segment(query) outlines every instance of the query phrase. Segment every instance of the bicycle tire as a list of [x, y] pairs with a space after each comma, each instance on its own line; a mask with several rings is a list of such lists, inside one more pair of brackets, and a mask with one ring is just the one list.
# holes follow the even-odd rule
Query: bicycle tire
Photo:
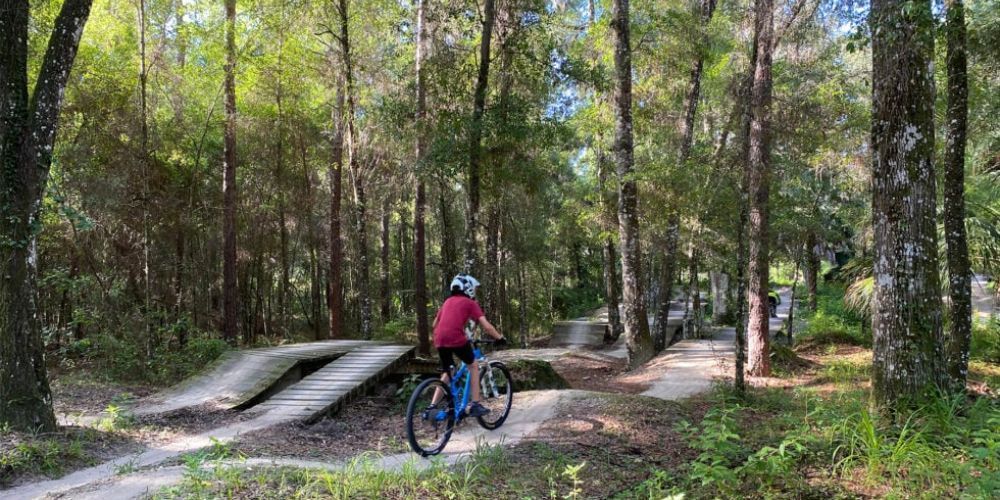
[[[407, 405], [406, 418], [406, 431], [409, 444], [413, 451], [425, 457], [439, 454], [447, 444], [454, 429], [455, 423], [454, 405], [450, 387], [439, 379], [429, 379], [422, 382], [414, 391]], [[429, 400], [426, 396], [436, 390], [441, 388], [443, 395], [437, 406], [437, 411], [432, 415], [428, 415], [427, 404]], [[437, 440], [430, 444], [421, 442], [425, 434], [437, 434]], [[442, 410], [446, 413], [441, 420], [428, 418], [431, 416], [439, 417]]]
[[[484, 429], [493, 430], [499, 428], [508, 418], [512, 405], [514, 388], [513, 380], [507, 367], [499, 361], [491, 361], [488, 366], [480, 367], [480, 375], [482, 404], [491, 410], [490, 414], [477, 417], [478, 422]], [[494, 380], [501, 379], [497, 388], [501, 398], [505, 397], [505, 400], [494, 400], [494, 396], [487, 385], [489, 382], [487, 369], [493, 370]]]

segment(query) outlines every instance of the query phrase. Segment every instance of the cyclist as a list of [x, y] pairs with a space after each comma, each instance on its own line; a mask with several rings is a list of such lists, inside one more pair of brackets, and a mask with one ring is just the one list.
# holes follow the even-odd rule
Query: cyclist
[[775, 290], [770, 290], [768, 294], [768, 299], [770, 315], [773, 318], [777, 318], [777, 308], [781, 303], [781, 299], [779, 294]]
[[[507, 341], [486, 318], [475, 298], [475, 292], [480, 283], [474, 278], [466, 274], [457, 274], [450, 284], [450, 295], [440, 307], [433, 324], [433, 337], [435, 348], [439, 351], [441, 379], [446, 384], [450, 383], [449, 373], [456, 356], [469, 367], [471, 379], [471, 402], [466, 411], [469, 416], [475, 417], [487, 415], [491, 411], [480, 404], [481, 397], [480, 393], [479, 368], [474, 355], [470, 339], [472, 331], [467, 329], [466, 324], [479, 324], [488, 335], [502, 344]], [[440, 389], [432, 399], [435, 403], [441, 399]]]

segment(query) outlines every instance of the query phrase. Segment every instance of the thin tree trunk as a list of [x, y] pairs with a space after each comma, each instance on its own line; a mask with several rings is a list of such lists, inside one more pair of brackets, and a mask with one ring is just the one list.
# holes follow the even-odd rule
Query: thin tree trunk
[[[275, 138], [275, 181], [277, 192], [277, 203], [279, 223], [279, 259], [281, 278], [278, 295], [279, 323], [279, 329], [281, 333], [285, 333], [288, 322], [290, 303], [289, 291], [290, 287], [289, 238], [286, 209], [286, 189], [284, 179], [284, 131], [283, 108], [283, 87], [282, 74], [283, 70], [284, 24], [280, 25], [278, 35], [277, 76], [275, 99], [277, 110], [277, 126], [274, 132]], [[280, 22], [284, 22], [284, 4], [282, 4], [282, 18]]]
[[807, 237], [807, 241], [805, 253], [806, 261], [805, 272], [807, 291], [808, 289], [808, 307], [810, 311], [817, 311], [818, 287], [818, 277], [820, 265], [819, 256], [816, 251], [817, 244], [815, 231], [810, 231]]
[[629, 0], [614, 0], [612, 7], [612, 29], [614, 33], [614, 55], [616, 79], [614, 100], [616, 121], [614, 150], [619, 184], [619, 204], [618, 211], [623, 289], [623, 320], [630, 368], [636, 368], [652, 358], [654, 354], [642, 288], [641, 250], [639, 238], [638, 195], [637, 183], [633, 177], [632, 96], [632, 76], [629, 11]]
[[146, 358], [151, 359], [154, 355], [157, 342], [154, 336], [150, 319], [152, 315], [151, 307], [152, 303], [151, 297], [150, 268], [149, 258], [150, 254], [149, 212], [148, 208], [151, 202], [149, 195], [149, 143], [147, 104], [147, 80], [148, 72], [146, 56], [146, 29], [147, 21], [145, 0], [137, 0], [139, 41], [140, 69], [139, 73], [140, 91], [140, 126], [142, 193], [142, 238], [143, 260], [144, 302], [144, 316], [143, 321], [146, 338]]
[[426, 210], [426, 187], [421, 170], [425, 161], [426, 99], [426, 88], [424, 62], [426, 54], [426, 10], [425, 0], [417, 0], [417, 37], [415, 62], [416, 84], [416, 111], [415, 122], [416, 132], [415, 157], [417, 165], [416, 174], [416, 185], [414, 203], [414, 248], [413, 252], [414, 262], [415, 289], [414, 298], [417, 321], [418, 350], [420, 355], [430, 356], [430, 337], [428, 315], [428, 294], [426, 276], [426, 230], [425, 226]]
[[871, 7], [873, 89], [872, 132], [872, 200], [874, 245], [873, 338], [873, 394], [875, 404], [893, 409], [899, 404], [909, 403], [944, 382], [945, 367], [943, 361], [941, 295], [938, 271], [936, 217], [936, 178], [932, 162], [934, 146], [934, 78], [932, 67], [934, 48], [933, 16], [930, 1], [873, 0]]
[[446, 195], [448, 188], [446, 184], [442, 181], [439, 187], [439, 202], [441, 237], [442, 282], [441, 289], [446, 290], [452, 278], [457, 271], [456, 264], [458, 257], [458, 252], [455, 246], [454, 231], [451, 218], [450, 209]]
[[689, 333], [695, 338], [700, 338], [701, 334], [702, 310], [700, 288], [700, 283], [698, 278], [699, 270], [699, 259], [700, 261], [698, 246], [693, 237], [690, 244], [689, 273], [689, 293], [691, 300], [691, 318], [692, 331]]
[[611, 235], [615, 228], [614, 220], [617, 210], [613, 207], [616, 203], [612, 191], [607, 187], [609, 165], [604, 151], [598, 148], [596, 155], [598, 174], [598, 189], [600, 193], [602, 227], [608, 235], [602, 238], [602, 254], [603, 276], [605, 287], [605, 301], [608, 311], [608, 326], [605, 337], [605, 342], [612, 343], [619, 339], [624, 330], [621, 320], [619, 308], [620, 284], [617, 268], [618, 264], [614, 239]]
[[727, 312], [728, 304], [729, 275], [724, 272], [718, 272], [712, 271], [710, 275], [712, 302], [712, 323], [716, 325], [721, 324]]
[[28, 83], [29, 5], [27, 1], [5, 2], [0, 20], [0, 178], [4, 187], [0, 191], [0, 262], [4, 269], [0, 276], [0, 428], [38, 433], [55, 431], [56, 424], [44, 359], [41, 326], [38, 321], [37, 255], [36, 226], [48, 178], [56, 132], [65, 89], [83, 30], [91, 9], [91, 0], [65, 0], [55, 21], [30, 99]]
[[772, 87], [771, 69], [773, 44], [773, 0], [755, 0], [756, 57], [753, 81], [750, 97], [750, 118], [748, 163], [749, 219], [748, 250], [748, 283], [749, 309], [747, 337], [748, 359], [747, 372], [753, 376], [770, 376], [769, 335], [769, 306], [768, 302], [769, 282], [768, 206], [770, 175], [770, 114]]
[[225, 105], [224, 155], [223, 178], [223, 310], [223, 338], [232, 345], [236, 345], [238, 328], [237, 317], [237, 242], [236, 213], [237, 192], [236, 179], [236, 117], [235, 72], [236, 59], [235, 44], [235, 30], [236, 0], [225, 0], [226, 26]]
[[389, 278], [390, 274], [390, 216], [391, 204], [388, 194], [383, 200], [381, 219], [380, 276], [380, 318], [383, 325], [389, 322], [391, 309], [391, 295]]
[[328, 300], [329, 328], [329, 338], [335, 339], [343, 337], [343, 245], [341, 235], [342, 180], [343, 166], [344, 138], [344, 96], [343, 79], [339, 78], [337, 84], [337, 96], [333, 119], [335, 128], [333, 144], [333, 160], [329, 166], [327, 174], [331, 188], [329, 231], [329, 239], [328, 243], [330, 259], [329, 265]]
[[735, 366], [734, 387], [739, 394], [744, 394], [746, 389], [745, 378], [745, 372], [747, 321], [747, 282], [745, 273], [747, 268], [747, 247], [745, 239], [747, 222], [749, 218], [746, 191], [746, 174], [741, 181], [737, 246], [736, 287], [737, 291], [736, 300], [737, 307], [736, 314], [735, 337]]
[[355, 226], [359, 255], [358, 277], [359, 283], [357, 288], [361, 307], [360, 329], [363, 339], [370, 339], [373, 332], [371, 295], [369, 286], [370, 268], [367, 234], [366, 213], [367, 208], [363, 174], [358, 161], [357, 142], [357, 134], [355, 124], [356, 111], [353, 72], [349, 34], [349, 0], [339, 0], [338, 7], [341, 27], [339, 39], [341, 48], [343, 77], [345, 85], [346, 109], [346, 136], [348, 163], [351, 174], [355, 208]]
[[491, 42], [495, 18], [495, 0], [484, 0], [483, 26], [480, 44], [479, 66], [474, 96], [474, 107], [469, 136], [469, 162], [467, 175], [468, 203], [466, 214], [465, 254], [464, 271], [470, 274], [478, 272], [477, 234], [480, 203], [480, 174], [482, 159], [482, 132], [488, 86], [488, 82], [491, 52]]
[[789, 305], [789, 314], [787, 319], [786, 334], [787, 345], [790, 346], [793, 344], [794, 327], [794, 319], [796, 296], [799, 271], [802, 258], [805, 254], [805, 250], [809, 248], [807, 243], [796, 260], [796, 264], [793, 276], [793, 283], [790, 296]]
[[966, 48], [966, 33], [963, 0], [947, 0], [946, 5], [947, 72], [948, 76], [947, 141], [945, 154], [944, 191], [944, 220], [951, 304], [950, 328], [945, 343], [948, 373], [954, 390], [964, 392], [968, 373], [968, 361], [971, 338], [971, 273], [965, 223], [964, 169], [968, 107], [968, 94]]
[[674, 338], [667, 338], [670, 307], [673, 296], [673, 289], [677, 271], [677, 256], [680, 234], [680, 218], [676, 212], [672, 212], [668, 218], [666, 231], [664, 235], [663, 250], [663, 260], [659, 275], [659, 284], [660, 292], [658, 298], [658, 309], [655, 323], [656, 329], [654, 340], [655, 347], [657, 351], [664, 349], [673, 342]]

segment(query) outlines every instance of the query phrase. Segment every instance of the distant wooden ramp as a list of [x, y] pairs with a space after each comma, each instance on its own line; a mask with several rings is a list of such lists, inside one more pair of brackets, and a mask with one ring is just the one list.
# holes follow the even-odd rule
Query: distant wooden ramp
[[[138, 415], [158, 414], [195, 406], [208, 405], [229, 409], [245, 407], [265, 400], [260, 410], [282, 407], [291, 416], [309, 418], [333, 409], [387, 375], [397, 364], [405, 362], [412, 354], [415, 348], [378, 342], [347, 340], [331, 340], [258, 349], [232, 351], [225, 354], [204, 372], [141, 403], [134, 413]], [[323, 391], [312, 391], [315, 398], [307, 400], [302, 397], [304, 388], [314, 389], [319, 381], [326, 384]], [[307, 416], [304, 409], [317, 407], [316, 411]], [[291, 401], [308, 401], [309, 405], [296, 404]], [[320, 368], [309, 375], [306, 370]], [[297, 387], [297, 391], [287, 392]], [[307, 380], [312, 383], [303, 385]]]
[[598, 346], [603, 344], [608, 325], [607, 321], [575, 320], [570, 321], [558, 321], [553, 324], [553, 335], [549, 345], [556, 346], [574, 346], [583, 345]]

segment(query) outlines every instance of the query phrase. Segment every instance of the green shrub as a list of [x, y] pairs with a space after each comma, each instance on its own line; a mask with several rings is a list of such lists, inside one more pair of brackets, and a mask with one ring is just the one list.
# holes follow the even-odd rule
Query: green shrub
[[558, 288], [553, 291], [553, 312], [557, 318], [576, 318], [584, 316], [602, 305], [603, 301], [601, 292], [595, 289], [587, 288]]
[[1000, 321], [993, 319], [987, 323], [976, 323], [973, 328], [970, 350], [970, 357], [993, 363], [1000, 363]]

